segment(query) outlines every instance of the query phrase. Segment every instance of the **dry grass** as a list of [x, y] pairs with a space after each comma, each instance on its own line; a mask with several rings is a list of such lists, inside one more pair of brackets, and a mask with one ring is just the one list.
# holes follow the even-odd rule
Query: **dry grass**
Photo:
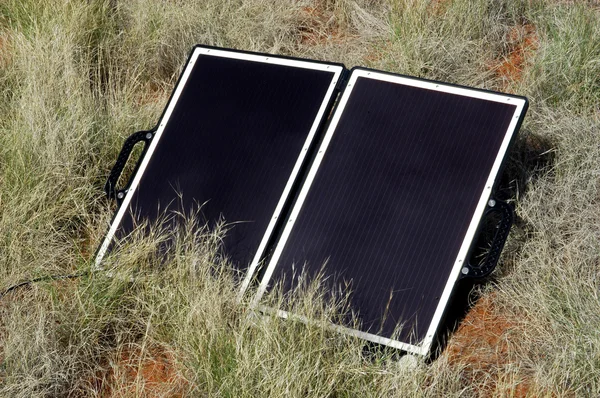
[[98, 273], [78, 280], [40, 283], [10, 294], [0, 301], [0, 395], [13, 397], [60, 396], [600, 396], [600, 216], [598, 211], [600, 170], [600, 12], [595, 2], [447, 0], [304, 0], [187, 0], [167, 2], [144, 0], [4, 0], [0, 5], [0, 287], [41, 275], [87, 270], [112, 213], [100, 190], [125, 136], [137, 130], [151, 127], [162, 110], [190, 47], [197, 43], [344, 62], [347, 66], [365, 65], [401, 73], [523, 94], [531, 99], [531, 107], [508, 172], [507, 190], [516, 200], [519, 219], [492, 283], [477, 290], [482, 298], [449, 343], [449, 349], [431, 364], [395, 359], [391, 351], [365, 357], [362, 342], [324, 330], [321, 325], [337, 315], [338, 306], [322, 301], [314, 285], [298, 292], [294, 302], [304, 313], [314, 313], [318, 323], [311, 325], [248, 316], [246, 303], [236, 303], [237, 283], [228, 264], [215, 257], [221, 231], [208, 231], [195, 224], [192, 217], [184, 222], [164, 267], [145, 253], [165, 236], [161, 232], [126, 243], [108, 261], [113, 277]]

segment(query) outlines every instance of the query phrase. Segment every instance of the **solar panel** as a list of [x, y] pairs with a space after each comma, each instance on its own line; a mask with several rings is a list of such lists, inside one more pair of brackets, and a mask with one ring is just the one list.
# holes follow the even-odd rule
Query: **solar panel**
[[328, 115], [338, 91], [336, 87], [344, 68], [338, 64], [296, 59], [198, 46], [193, 51], [170, 100], [155, 129], [135, 136], [126, 144], [106, 187], [112, 191], [134, 142], [141, 140], [147, 142], [147, 149], [131, 182], [122, 190], [115, 193], [122, 201], [95, 261], [98, 267], [114, 238], [127, 236], [139, 220], [156, 220], [162, 212], [187, 211], [201, 204], [201, 212], [212, 227], [222, 219], [231, 225], [223, 244], [223, 251], [240, 270], [256, 267], [274, 230], [275, 226], [318, 131]]
[[[244, 293], [254, 278], [260, 280], [255, 306], [274, 281], [282, 281], [285, 292], [295, 287], [300, 268], [310, 277], [324, 269], [331, 292], [341, 283], [352, 291], [351, 304], [361, 326], [332, 325], [337, 329], [377, 343], [424, 355], [429, 354], [461, 277], [486, 275], [493, 267], [510, 228], [511, 208], [493, 200], [493, 191], [507, 152], [528, 107], [526, 98], [456, 86], [355, 67], [347, 81], [343, 65], [197, 46], [193, 51], [160, 120], [153, 130], [134, 134], [126, 142], [107, 183], [107, 192], [119, 199], [119, 207], [95, 260], [98, 267], [116, 237], [126, 237], [140, 220], [154, 221], [165, 212], [187, 212], [201, 205], [201, 213], [212, 228], [223, 220], [231, 224], [221, 250], [245, 276], [240, 293]], [[495, 210], [502, 218], [483, 267], [471, 264], [469, 258], [484, 217]], [[144, 151], [131, 180], [119, 191], [115, 186], [135, 143], [145, 142]], [[331, 111], [342, 86], [339, 104]], [[258, 270], [264, 260], [268, 266]]]
[[455, 287], [462, 274], [469, 272], [468, 255], [484, 213], [494, 202], [490, 200], [500, 170], [512, 140], [526, 112], [527, 102], [524, 98], [455, 86], [364, 69], [356, 68], [352, 73], [288, 219], [261, 281], [255, 304], [275, 281], [285, 280], [284, 290], [289, 291], [296, 283], [294, 270], [302, 268], [309, 277], [324, 269], [331, 287], [344, 280], [352, 289], [351, 306], [362, 322], [357, 330], [341, 325], [338, 329], [374, 342], [425, 355], [429, 352]]

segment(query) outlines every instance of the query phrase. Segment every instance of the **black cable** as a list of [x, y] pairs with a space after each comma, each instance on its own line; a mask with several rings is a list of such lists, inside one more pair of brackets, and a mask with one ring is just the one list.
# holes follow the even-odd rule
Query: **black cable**
[[13, 291], [18, 289], [22, 287], [28, 286], [34, 283], [45, 281], [59, 280], [66, 279], [75, 279], [89, 274], [89, 271], [79, 273], [75, 274], [57, 275], [51, 275], [40, 277], [33, 279], [21, 282], [9, 287], [0, 293], [0, 301], [5, 296]]

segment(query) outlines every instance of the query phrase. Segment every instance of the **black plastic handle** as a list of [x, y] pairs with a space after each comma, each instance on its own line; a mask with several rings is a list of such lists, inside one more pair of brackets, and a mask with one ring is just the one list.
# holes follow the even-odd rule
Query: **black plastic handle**
[[119, 179], [135, 145], [140, 142], [144, 142], [145, 145], [142, 156], [146, 151], [150, 142], [154, 136], [156, 129], [144, 131], [139, 131], [133, 134], [126, 139], [120, 152], [116, 162], [112, 169], [105, 185], [104, 189], [108, 197], [120, 201], [123, 199], [130, 182], [128, 182], [124, 189], [118, 190], [117, 185]]
[[490, 247], [483, 262], [478, 265], [473, 265], [470, 259], [467, 260], [461, 271], [461, 278], [471, 277], [472, 278], [482, 278], [489, 275], [493, 271], [496, 266], [509, 234], [512, 225], [514, 221], [514, 212], [511, 206], [505, 202], [498, 200], [492, 199], [488, 202], [488, 206], [484, 214], [482, 220], [494, 213], [499, 214], [500, 218], [496, 231], [492, 239]]

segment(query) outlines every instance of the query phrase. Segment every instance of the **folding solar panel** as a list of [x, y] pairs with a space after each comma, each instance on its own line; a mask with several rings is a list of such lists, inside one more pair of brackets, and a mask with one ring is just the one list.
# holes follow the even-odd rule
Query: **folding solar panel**
[[[341, 65], [199, 46], [194, 48], [162, 116], [154, 130], [137, 133], [127, 140], [106, 185], [107, 192], [118, 199], [120, 205], [95, 260], [98, 267], [115, 237], [126, 237], [140, 220], [155, 220], [164, 213], [174, 211], [187, 213], [196, 206], [211, 226], [222, 220], [231, 225], [223, 244], [223, 251], [240, 270], [256, 266], [263, 253], [318, 131], [330, 112], [343, 69]], [[136, 142], [144, 142], [145, 149], [131, 181], [122, 189], [117, 189], [116, 184]]]
[[[259, 306], [264, 293], [278, 281], [287, 292], [295, 287], [300, 272], [309, 279], [323, 271], [330, 291], [337, 291], [337, 283], [351, 291], [350, 305], [360, 322], [359, 326], [331, 325], [340, 331], [416, 354], [428, 355], [440, 331], [461, 277], [486, 276], [494, 267], [512, 223], [512, 209], [492, 196], [510, 146], [528, 108], [525, 98], [358, 68], [350, 73], [338, 64], [197, 46], [192, 52], [164, 112], [155, 128], [132, 135], [125, 143], [106, 185], [107, 193], [118, 200], [119, 207], [95, 259], [98, 267], [116, 237], [126, 237], [140, 220], [152, 221], [169, 212], [188, 212], [198, 207], [210, 226], [225, 220], [230, 226], [221, 249], [237, 269], [245, 272], [241, 294], [256, 280], [259, 287], [253, 303]], [[492, 213], [501, 217], [482, 263], [472, 264], [472, 252], [485, 218]], [[136, 142], [145, 146], [131, 179], [120, 190], [116, 186]], [[280, 311], [281, 316], [295, 315]]]
[[364, 69], [356, 68], [352, 72], [302, 186], [262, 278], [254, 303], [259, 303], [264, 292], [277, 281], [283, 281], [285, 291], [293, 288], [300, 268], [309, 279], [323, 269], [331, 284], [343, 282], [352, 291], [350, 303], [361, 323], [357, 330], [340, 324], [337, 329], [370, 341], [425, 355], [429, 353], [457, 283], [462, 276], [483, 275], [491, 270], [470, 264], [469, 255], [484, 214], [495, 209], [503, 214], [504, 220], [493, 244], [490, 260], [496, 260], [510, 226], [510, 209], [494, 200], [492, 195], [509, 147], [526, 111], [526, 98], [472, 89]]

